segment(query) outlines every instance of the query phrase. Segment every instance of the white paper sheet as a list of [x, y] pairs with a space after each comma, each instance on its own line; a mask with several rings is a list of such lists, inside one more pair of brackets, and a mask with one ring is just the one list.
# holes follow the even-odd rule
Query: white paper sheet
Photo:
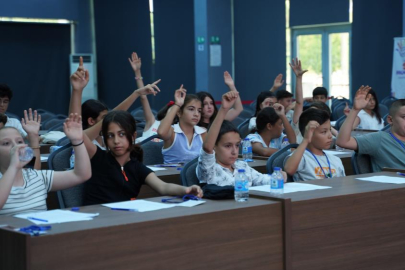
[[52, 210], [48, 211], [38, 212], [23, 214], [14, 215], [18, 218], [26, 219], [36, 224], [44, 224], [61, 223], [79, 221], [85, 221], [92, 220], [94, 217], [99, 215], [99, 213], [85, 213], [75, 212], [67, 210]]
[[[284, 188], [284, 194], [289, 193], [304, 191], [308, 191], [322, 189], [328, 189], [333, 187], [325, 186], [321, 186], [312, 184], [300, 183], [285, 183]], [[262, 185], [264, 186], [259, 186], [251, 187], [248, 189], [258, 191], [270, 192], [270, 185]]]
[[157, 171], [168, 170], [165, 168], [151, 166], [145, 166], [151, 169], [153, 171]]
[[182, 203], [176, 204], [176, 206], [191, 207], [193, 207], [204, 203], [207, 201], [198, 200], [200, 201], [193, 200], [189, 200], [187, 201]]
[[40, 160], [41, 158], [41, 162], [46, 162], [48, 160], [48, 156], [42, 156], [41, 154]]
[[103, 204], [102, 205], [106, 207], [112, 208], [129, 209], [134, 210], [138, 212], [143, 212], [152, 211], [169, 208], [174, 207], [177, 205], [175, 204], [169, 204], [154, 202], [143, 200], [134, 200], [132, 201], [128, 201], [115, 203]]
[[405, 184], [405, 178], [401, 177], [380, 176], [371, 176], [373, 177], [355, 178], [358, 180], [364, 181], [368, 181], [382, 183], [401, 184]]

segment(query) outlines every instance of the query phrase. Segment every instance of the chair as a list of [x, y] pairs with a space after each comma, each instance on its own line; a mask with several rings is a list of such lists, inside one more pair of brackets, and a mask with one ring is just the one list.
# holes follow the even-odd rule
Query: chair
[[41, 117], [41, 122], [43, 123], [48, 120], [56, 116], [55, 114], [48, 112], [41, 112], [43, 113], [38, 112], [38, 109], [37, 111], [38, 113]]
[[359, 174], [372, 173], [371, 159], [369, 155], [361, 154], [356, 153], [358, 152], [354, 152], [352, 155], [351, 162], [353, 170], [356, 175]]
[[164, 162], [162, 151], [164, 141], [160, 142], [149, 141], [141, 145], [141, 147], [143, 150], [144, 155], [143, 156], [143, 164], [146, 165], [163, 164]]
[[381, 100], [380, 104], [384, 104], [388, 109], [391, 107], [392, 103], [396, 101], [397, 99], [394, 97], [388, 96], [386, 97], [382, 100]]
[[337, 99], [337, 98], [332, 100], [331, 108], [332, 112], [337, 106], [341, 104], [345, 104], [346, 106], [346, 101], [350, 107], [352, 105], [351, 101], [345, 98], [339, 99]]
[[385, 125], [388, 125], [388, 123], [387, 119], [389, 114], [387, 114], [382, 117], [384, 118], [382, 118]]
[[288, 150], [292, 148], [296, 148], [300, 145], [296, 144], [290, 144], [285, 147], [272, 154], [267, 161], [266, 167], [269, 174], [272, 174], [273, 172], [273, 168], [276, 167], [284, 168], [284, 161], [285, 157], [289, 155], [290, 153]]
[[335, 121], [344, 115], [344, 108], [346, 107], [346, 103], [339, 103], [332, 111], [331, 120], [333, 120]]
[[48, 127], [48, 131], [59, 131], [63, 132], [63, 126], [64, 120], [63, 122], [61, 121], [54, 125], [49, 128]]
[[384, 126], [381, 130], [381, 131], [390, 132], [391, 130], [391, 125], [387, 124], [389, 125]]
[[249, 123], [250, 119], [247, 119], [244, 121], [240, 124], [239, 123], [238, 129], [240, 133], [241, 137], [241, 138], [245, 138], [249, 133]]
[[66, 136], [58, 140], [55, 144], [57, 146], [63, 146], [69, 144], [70, 142], [69, 138]]
[[18, 119], [21, 120], [21, 118], [17, 115], [13, 113], [8, 112], [6, 113], [7, 117], [12, 118]]
[[144, 114], [143, 110], [135, 110], [137, 111], [132, 111], [131, 114], [136, 120], [141, 120], [142, 122], [145, 118], [144, 119]]
[[[60, 208], [65, 208], [77, 206], [83, 206], [84, 188], [84, 184], [81, 184], [64, 190], [57, 191], [57, 195]], [[70, 159], [72, 152], [72, 145], [69, 143], [51, 153], [48, 158], [48, 166], [50, 170], [61, 171], [65, 171], [70, 168]]]
[[239, 126], [244, 120], [245, 122], [245, 119], [241, 117], [240, 118], [239, 116], [235, 118], [232, 122], [232, 124], [236, 125], [234, 126]]
[[198, 164], [198, 157], [194, 159], [185, 164], [185, 165], [182, 170], [180, 175], [181, 177], [182, 185], [184, 186], [199, 185], [199, 180], [197, 177], [196, 172], [196, 168]]
[[244, 109], [239, 115], [239, 117], [246, 119], [250, 118], [249, 119], [253, 116], [254, 112], [253, 114], [252, 111], [248, 109]]
[[256, 100], [254, 100], [249, 106], [253, 111], [254, 113], [256, 110]]
[[336, 119], [335, 127], [333, 127], [337, 130], [339, 130], [342, 125], [346, 119], [346, 115], [341, 116], [337, 121]]
[[[57, 124], [61, 122], [63, 123], [66, 120], [67, 116], [65, 115], [59, 114], [57, 115], [56, 115], [43, 122], [42, 121], [41, 129], [43, 130], [47, 130], [51, 127], [56, 125]], [[42, 117], [41, 118], [42, 120]]]
[[387, 106], [383, 104], [379, 104], [379, 111], [381, 116], [385, 116], [385, 115], [389, 114], [389, 110]]

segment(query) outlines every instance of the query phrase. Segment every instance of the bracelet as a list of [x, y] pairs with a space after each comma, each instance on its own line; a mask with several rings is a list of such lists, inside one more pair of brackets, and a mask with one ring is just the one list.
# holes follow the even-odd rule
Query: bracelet
[[143, 80], [143, 77], [135, 77], [135, 80]]
[[181, 107], [181, 106], [177, 104], [174, 103], [173, 105], [175, 105], [179, 107], [180, 109]]
[[42, 146], [39, 146], [35, 147], [30, 147], [33, 149], [40, 149], [41, 147]]
[[84, 142], [83, 140], [81, 143], [74, 145], [73, 143], [72, 146], [74, 147], [82, 145]]

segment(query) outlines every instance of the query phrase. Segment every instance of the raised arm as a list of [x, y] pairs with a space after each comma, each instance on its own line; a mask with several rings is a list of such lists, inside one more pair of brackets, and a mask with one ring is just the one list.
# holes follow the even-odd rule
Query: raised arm
[[300, 116], [303, 110], [303, 105], [304, 101], [303, 96], [302, 82], [302, 78], [305, 72], [309, 71], [307, 70], [302, 70], [301, 63], [301, 62], [297, 57], [296, 59], [292, 59], [292, 63], [289, 64], [293, 71], [296, 77], [296, 87], [295, 96], [296, 98], [294, 111], [293, 118], [293, 123], [297, 125]]
[[52, 188], [51, 190], [54, 191], [68, 188], [82, 183], [87, 180], [91, 177], [91, 166], [89, 156], [83, 143], [83, 134], [81, 116], [75, 114], [71, 114], [64, 124], [64, 131], [66, 135], [69, 139], [72, 145], [75, 152], [75, 166], [73, 170], [61, 172], [54, 172], [54, 178]]
[[294, 175], [296, 172], [298, 168], [299, 164], [308, 145], [311, 142], [314, 130], [318, 127], [319, 127], [319, 123], [315, 121], [310, 121], [307, 125], [305, 129], [305, 132], [303, 140], [296, 150], [293, 153], [287, 160], [287, 161], [284, 167], [285, 172], [290, 175]]
[[[225, 120], [232, 121], [243, 111], [243, 106], [239, 94], [232, 109], [229, 110], [225, 118]], [[224, 81], [225, 83], [228, 87], [229, 91], [233, 91], [238, 93], [233, 80], [229, 72], [225, 71], [224, 74]]]
[[177, 114], [177, 112], [179, 112], [181, 107], [183, 106], [186, 95], [187, 90], [183, 88], [182, 84], [179, 89], [175, 91], [175, 95], [174, 96], [175, 102], [173, 106], [168, 111], [164, 119], [162, 119], [158, 129], [157, 132], [160, 138], [165, 141], [165, 147], [169, 146], [173, 143], [174, 137], [174, 132], [172, 126], [172, 124]]
[[81, 114], [82, 94], [84, 89], [87, 85], [89, 81], [89, 74], [88, 70], [84, 68], [83, 62], [83, 58], [81, 56], [78, 69], [72, 74], [70, 78], [72, 87], [72, 91], [69, 108], [69, 115], [72, 113], [77, 113], [78, 115], [82, 115]]
[[280, 74], [275, 78], [272, 88], [268, 91], [272, 92], [276, 92], [284, 83], [284, 80], [282, 79], [283, 75], [281, 74]]
[[199, 186], [195, 185], [189, 186], [191, 187], [186, 187], [175, 184], [167, 183], [158, 178], [155, 173], [151, 173], [146, 177], [145, 181], [147, 184], [161, 195], [183, 196], [184, 195], [189, 194], [194, 195], [201, 198], [203, 196], [203, 192]]
[[357, 142], [351, 135], [352, 128], [357, 116], [360, 111], [366, 107], [370, 99], [368, 92], [372, 87], [366, 86], [361, 86], [356, 93], [352, 110], [350, 112], [340, 129], [339, 132], [336, 143], [339, 146], [348, 149], [357, 150], [358, 148]]
[[34, 169], [39, 170], [41, 169], [41, 159], [40, 155], [39, 136], [39, 132], [41, 120], [41, 116], [37, 114], [37, 113], [36, 109], [32, 114], [32, 109], [30, 108], [28, 112], [24, 109], [24, 118], [22, 118], [21, 123], [23, 128], [27, 133], [27, 134], [29, 145], [33, 150], [34, 152], [35, 160]]
[[[116, 107], [112, 110], [127, 110], [139, 96], [152, 94], [155, 95], [160, 91], [156, 84], [160, 82], [160, 79], [153, 83], [136, 90], [127, 98]], [[91, 141], [98, 137], [101, 129], [102, 121], [99, 121], [98, 123], [89, 128], [85, 130], [85, 133]]]
[[203, 144], [203, 149], [206, 153], [211, 154], [213, 153], [213, 150], [222, 124], [228, 112], [234, 104], [239, 96], [239, 92], [231, 91], [226, 93], [222, 96], [222, 104], [208, 132], [208, 133], [205, 138]]
[[[143, 78], [141, 74], [141, 58], [139, 58], [136, 52], [133, 52], [130, 59], [129, 57], [128, 59], [135, 74], [135, 78], [136, 82], [138, 88], [142, 88], [144, 87]], [[144, 115], [146, 122], [144, 130], [148, 130], [153, 124], [155, 122], [155, 118], [150, 107], [147, 96], [142, 95], [140, 98], [141, 103], [143, 108]]]
[[285, 110], [283, 106], [281, 104], [277, 103], [273, 105], [273, 107], [275, 111], [282, 121], [282, 122], [284, 126], [284, 130], [288, 139], [290, 143], [296, 143], [296, 136], [294, 131], [290, 124], [288, 119], [285, 114]]

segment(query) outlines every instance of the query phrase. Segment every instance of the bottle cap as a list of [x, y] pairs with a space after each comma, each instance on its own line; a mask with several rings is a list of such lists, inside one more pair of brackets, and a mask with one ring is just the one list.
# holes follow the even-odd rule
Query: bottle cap
[[274, 171], [280, 171], [280, 167], [274, 167]]
[[284, 138], [283, 141], [289, 141], [288, 138]]
[[249, 141], [249, 138], [245, 138], [244, 141]]
[[245, 172], [245, 169], [238, 169], [238, 171], [239, 173], [244, 172]]

